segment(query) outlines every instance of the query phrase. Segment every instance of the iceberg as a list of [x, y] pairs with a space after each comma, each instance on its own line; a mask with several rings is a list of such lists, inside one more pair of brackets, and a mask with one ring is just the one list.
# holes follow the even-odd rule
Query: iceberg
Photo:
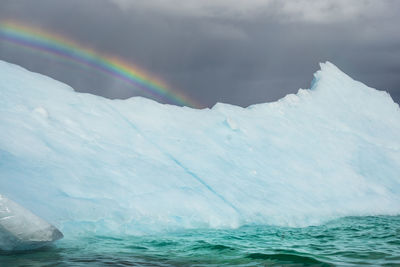
[[329, 62], [321, 64], [321, 69], [316, 72], [310, 89], [302, 89], [275, 102], [253, 105], [246, 108], [218, 103], [213, 108], [197, 109], [161, 104], [138, 96], [124, 100], [112, 100], [93, 95], [76, 92], [67, 85], [0, 60], [0, 192], [58, 228], [68, 237], [86, 233], [138, 235], [163, 231], [198, 228], [233, 228], [251, 224], [264, 224], [297, 227], [317, 225], [343, 216], [400, 215], [400, 109], [388, 93], [371, 88], [351, 78]]

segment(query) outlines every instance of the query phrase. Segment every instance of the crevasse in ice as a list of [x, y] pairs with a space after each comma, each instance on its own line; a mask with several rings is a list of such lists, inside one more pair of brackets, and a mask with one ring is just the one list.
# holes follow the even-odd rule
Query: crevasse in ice
[[321, 70], [315, 73], [311, 89], [301, 90], [276, 102], [254, 105], [247, 108], [218, 103], [211, 109], [200, 110], [161, 104], [139, 97], [122, 100], [111, 100], [89, 94], [77, 93], [66, 85], [46, 77], [0, 61], [0, 193], [17, 202], [61, 229], [67, 235], [86, 233], [139, 234], [188, 228], [221, 227], [237, 227], [247, 224], [263, 224], [301, 226], [318, 224], [343, 216], [380, 215], [400, 215], [400, 108], [386, 92], [378, 91], [352, 79], [329, 62], [321, 64]]

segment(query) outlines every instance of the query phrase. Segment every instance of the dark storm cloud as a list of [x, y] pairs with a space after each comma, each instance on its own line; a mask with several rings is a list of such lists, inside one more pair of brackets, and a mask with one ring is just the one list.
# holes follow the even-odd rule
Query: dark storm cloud
[[[172, 87], [177, 88], [199, 102], [209, 106], [217, 102], [226, 102], [245, 106], [256, 103], [275, 100], [289, 93], [296, 92], [299, 87], [308, 88], [312, 75], [318, 68], [317, 62], [329, 60], [351, 76], [373, 87], [389, 91], [396, 102], [400, 102], [400, 36], [396, 27], [400, 24], [400, 17], [396, 13], [400, 8], [400, 1], [355, 1], [350, 5], [348, 1], [316, 1], [279, 1], [269, 0], [239, 1], [220, 0], [210, 1], [170, 1], [154, 0], [150, 1], [116, 0], [57, 1], [53, 0], [0, 0], [0, 18], [11, 18], [68, 36], [80, 43], [106, 53], [119, 56], [161, 77]], [[0, 42], [0, 59], [14, 62], [35, 71], [40, 72], [67, 83], [78, 90], [97, 94], [112, 98], [124, 98], [134, 95], [146, 95], [123, 83], [89, 69], [51, 57], [9, 46]]]

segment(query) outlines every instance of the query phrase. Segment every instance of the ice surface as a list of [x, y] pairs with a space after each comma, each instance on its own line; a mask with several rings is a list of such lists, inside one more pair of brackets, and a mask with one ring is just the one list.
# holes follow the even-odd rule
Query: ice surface
[[14, 202], [0, 195], [0, 250], [22, 250], [36, 248], [46, 245], [63, 237], [62, 233], [57, 229], [32, 213]]
[[246, 224], [266, 224], [300, 226], [319, 224], [341, 216], [375, 215], [400, 215], [400, 108], [386, 92], [378, 91], [352, 79], [330, 63], [321, 64], [321, 70], [316, 73], [310, 90], [300, 90], [276, 102], [256, 105], [245, 108], [224, 104], [217, 104], [211, 109], [200, 110], [160, 104], [144, 98], [133, 98], [126, 100], [111, 100], [88, 94], [77, 93], [64, 84], [4, 62], [0, 62], [0, 192], [57, 226], [68, 236], [87, 232], [103, 234], [139, 234], [186, 228], [213, 227], [236, 227]]

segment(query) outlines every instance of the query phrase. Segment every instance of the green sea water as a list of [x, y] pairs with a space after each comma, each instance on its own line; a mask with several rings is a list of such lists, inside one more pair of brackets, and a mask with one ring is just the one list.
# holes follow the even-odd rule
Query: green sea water
[[67, 237], [54, 245], [34, 251], [15, 253], [0, 252], [0, 266], [83, 266], [215, 266], [358, 266], [362, 265], [385, 266], [400, 266], [400, 216], [372, 216], [370, 217], [348, 217], [332, 221], [323, 225], [298, 228], [267, 226], [245, 226], [238, 229], [200, 229], [141, 236], [126, 236], [122, 237], [93, 235], [70, 238]]

